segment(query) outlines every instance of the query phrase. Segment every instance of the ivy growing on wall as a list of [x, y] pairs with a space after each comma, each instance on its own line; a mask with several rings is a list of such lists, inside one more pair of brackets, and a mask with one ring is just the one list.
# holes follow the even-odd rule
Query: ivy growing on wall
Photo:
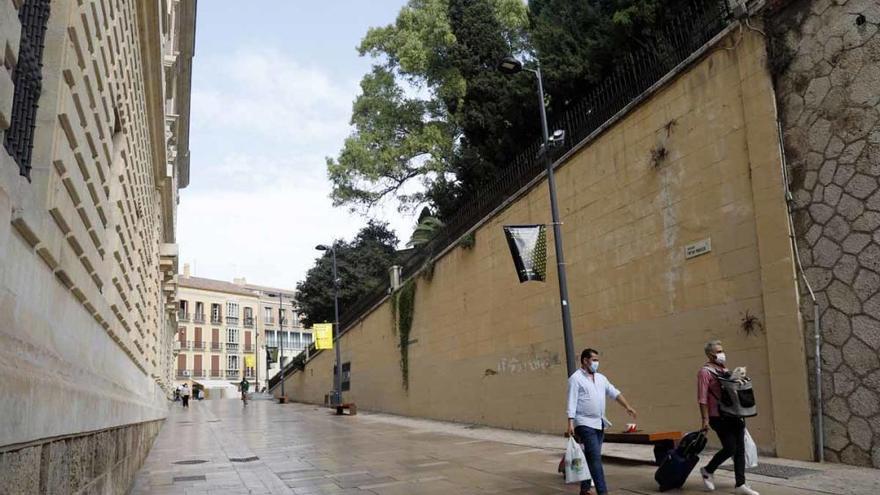
[[400, 364], [403, 388], [408, 391], [408, 374], [409, 368], [408, 349], [414, 313], [414, 302], [416, 286], [415, 280], [411, 279], [403, 284], [391, 297], [392, 324], [393, 330], [399, 339], [400, 359]]

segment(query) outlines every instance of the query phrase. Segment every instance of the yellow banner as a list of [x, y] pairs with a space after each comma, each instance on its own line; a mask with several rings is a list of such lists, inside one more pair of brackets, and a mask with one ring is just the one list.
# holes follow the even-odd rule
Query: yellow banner
[[313, 332], [315, 336], [315, 341], [316, 349], [333, 349], [333, 325], [329, 323], [324, 323], [322, 324], [313, 324]]
[[255, 357], [251, 355], [252, 356], [245, 356], [244, 361], [245, 363], [245, 367], [249, 368], [253, 368], [256, 366], [255, 363]]

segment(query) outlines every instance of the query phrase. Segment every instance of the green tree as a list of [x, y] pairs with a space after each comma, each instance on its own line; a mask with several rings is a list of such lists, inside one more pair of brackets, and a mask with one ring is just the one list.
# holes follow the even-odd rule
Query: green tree
[[446, 225], [427, 207], [424, 207], [420, 214], [415, 228], [410, 239], [407, 243], [407, 247], [419, 247], [424, 245], [431, 241]]
[[[376, 59], [374, 69], [362, 79], [361, 92], [354, 104], [351, 123], [355, 127], [337, 157], [327, 159], [328, 171], [333, 187], [332, 196], [336, 205], [345, 205], [351, 208], [370, 207], [388, 196], [397, 197], [406, 208], [426, 202], [437, 206], [441, 214], [452, 210], [462, 186], [472, 182], [469, 172], [476, 177], [491, 176], [493, 163], [501, 163], [493, 157], [474, 162], [458, 161], [459, 156], [472, 155], [481, 159], [490, 145], [497, 149], [507, 146], [505, 132], [517, 127], [517, 120], [523, 117], [515, 111], [500, 112], [516, 99], [516, 91], [502, 88], [511, 81], [504, 81], [498, 89], [499, 80], [485, 75], [486, 70], [494, 74], [498, 55], [521, 50], [528, 18], [525, 4], [518, 0], [410, 0], [400, 11], [394, 24], [370, 29], [358, 49], [361, 54]], [[420, 182], [422, 193], [407, 193], [412, 182]], [[475, 104], [501, 97], [500, 103]], [[479, 30], [467, 28], [469, 23], [479, 24]]]
[[570, 105], [587, 95], [636, 49], [662, 49], [660, 34], [664, 25], [681, 12], [686, 0], [529, 0], [529, 11], [531, 22], [530, 39], [541, 62], [545, 80], [545, 87], [550, 97], [550, 106], [553, 113], [561, 113]]
[[[538, 110], [536, 103], [536, 84], [531, 74], [522, 74], [512, 77], [501, 73], [497, 68], [499, 62], [513, 52], [509, 37], [524, 38], [521, 32], [512, 33], [504, 27], [490, 0], [449, 0], [449, 20], [456, 42], [451, 52], [450, 63], [466, 82], [464, 93], [459, 100], [448, 104], [463, 135], [452, 164], [452, 170], [457, 180], [453, 191], [443, 191], [447, 198], [466, 198], [476, 194], [491, 181], [521, 152], [524, 145], [538, 138], [540, 133]], [[441, 217], [446, 217], [458, 208], [458, 200], [453, 200], [451, 205], [443, 204], [438, 197], [437, 206]]]
[[[395, 263], [398, 240], [395, 234], [386, 223], [370, 221], [355, 237], [351, 242], [338, 241], [336, 245], [337, 270], [340, 294], [339, 301], [341, 314], [353, 304], [370, 294], [377, 287], [388, 281], [388, 269]], [[327, 251], [316, 261], [314, 266], [308, 271], [305, 279], [297, 284], [296, 295], [304, 325], [310, 326], [314, 323], [334, 321], [334, 302], [331, 252]]]

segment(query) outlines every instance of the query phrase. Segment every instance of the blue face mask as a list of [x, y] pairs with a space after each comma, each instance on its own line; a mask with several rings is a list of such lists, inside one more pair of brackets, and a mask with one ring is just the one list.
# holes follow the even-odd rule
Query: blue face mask
[[590, 363], [590, 369], [592, 373], [596, 373], [598, 371], [599, 367], [599, 362], [594, 361]]

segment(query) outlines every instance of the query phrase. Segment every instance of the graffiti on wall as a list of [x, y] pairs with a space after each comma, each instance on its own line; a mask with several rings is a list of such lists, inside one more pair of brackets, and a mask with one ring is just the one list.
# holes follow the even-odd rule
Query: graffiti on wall
[[533, 349], [531, 351], [508, 357], [503, 357], [499, 361], [497, 374], [518, 374], [548, 369], [553, 366], [561, 364], [561, 360], [558, 352], [552, 352], [548, 350], [540, 351]]

